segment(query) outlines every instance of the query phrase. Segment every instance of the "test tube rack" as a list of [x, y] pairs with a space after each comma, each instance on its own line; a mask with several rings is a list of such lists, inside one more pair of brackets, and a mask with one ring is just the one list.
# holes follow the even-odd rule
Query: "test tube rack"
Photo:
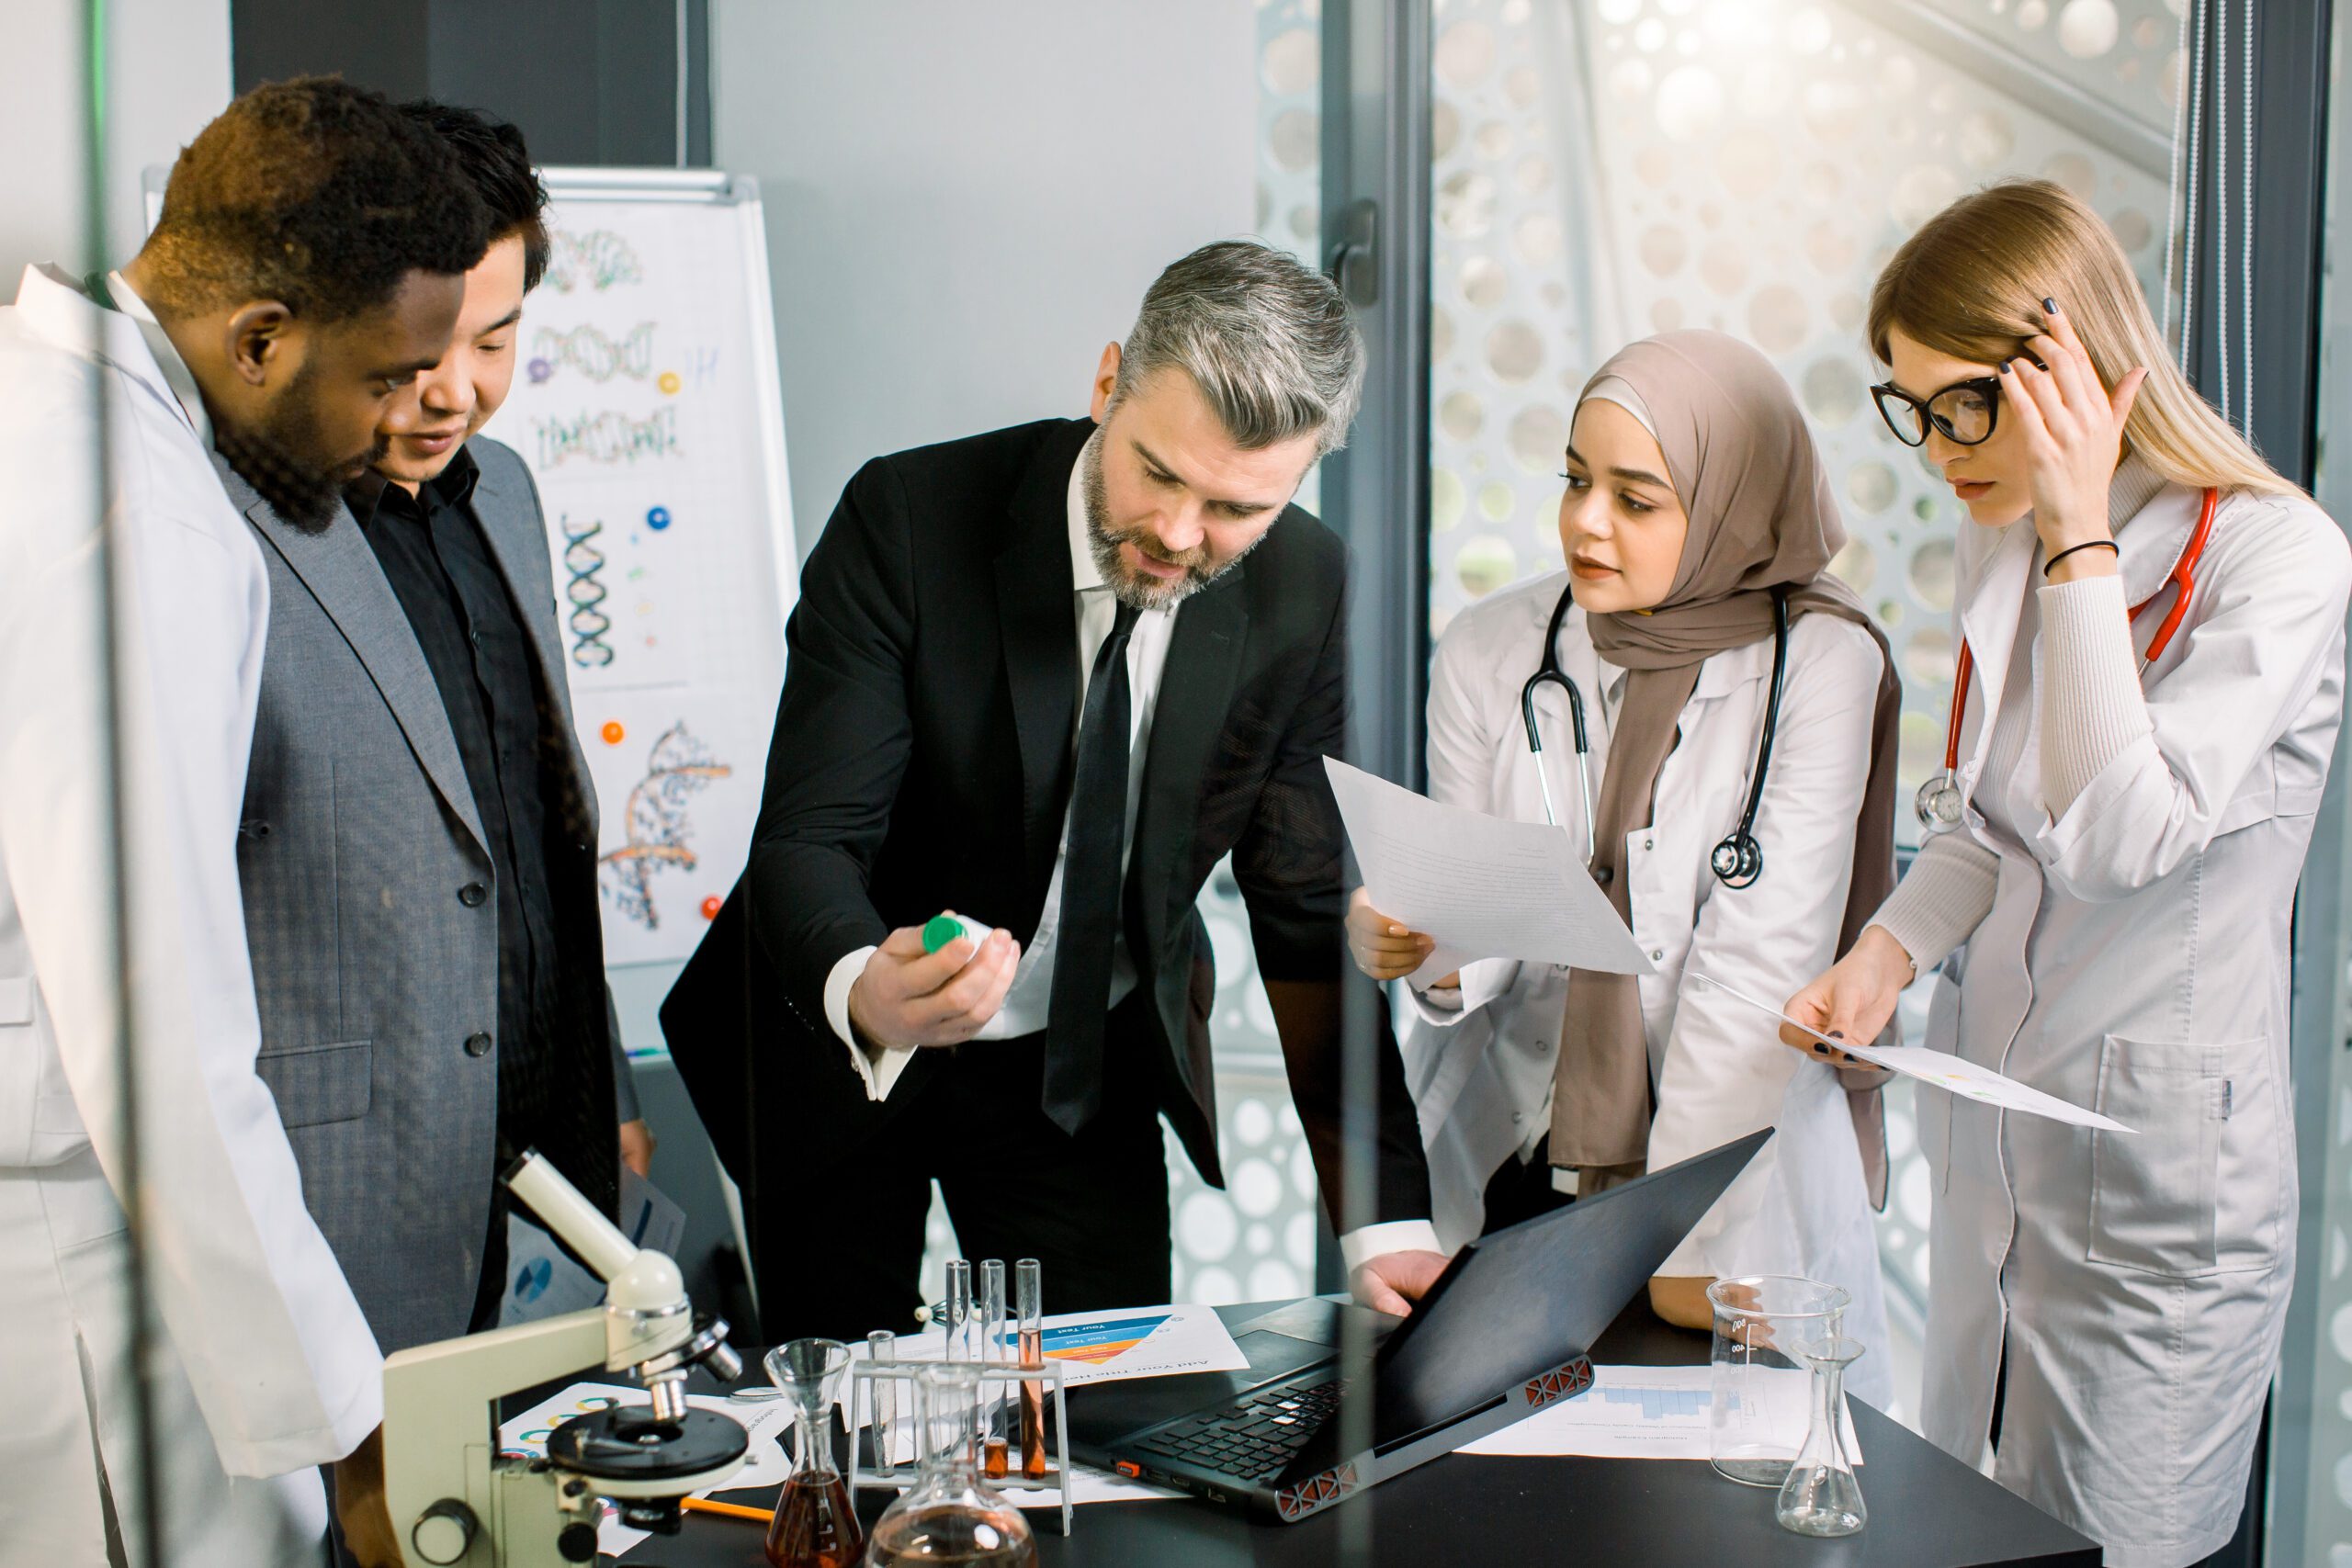
[[[876, 1404], [870, 1385], [883, 1379], [909, 1385], [904, 1391], [893, 1390], [894, 1423], [912, 1424], [914, 1377], [924, 1367], [947, 1363], [935, 1359], [878, 1362], [862, 1358], [853, 1362], [849, 1406], [850, 1469], [848, 1479], [853, 1506], [860, 1492], [868, 1486], [899, 1489], [913, 1484], [920, 1472], [922, 1447], [929, 1436], [916, 1427], [915, 1461], [895, 1464], [881, 1448], [886, 1438], [870, 1431]], [[1002, 1477], [982, 1476], [985, 1486], [1001, 1493], [1058, 1491], [1061, 1535], [1071, 1535], [1074, 1518], [1065, 1393], [1067, 1368], [1062, 1362], [1049, 1359], [1030, 1365], [1008, 1361], [955, 1362], [976, 1370], [984, 1400], [991, 1384], [999, 1387], [998, 1398], [1017, 1405], [1021, 1383], [1048, 1383], [1053, 1414], [1053, 1461], [1042, 1476], [1030, 1476], [1014, 1468]], [[861, 1430], [869, 1431], [869, 1442], [861, 1447], [856, 1437]]]

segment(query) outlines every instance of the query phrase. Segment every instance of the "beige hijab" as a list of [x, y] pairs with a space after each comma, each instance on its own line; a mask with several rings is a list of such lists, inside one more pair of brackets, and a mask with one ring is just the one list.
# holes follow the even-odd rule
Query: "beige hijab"
[[[1667, 597], [1648, 614], [1589, 615], [1589, 635], [1601, 660], [1629, 673], [1596, 808], [1594, 872], [1622, 918], [1631, 919], [1623, 856], [1627, 834], [1652, 823], [1657, 773], [1679, 739], [1679, 722], [1706, 658], [1771, 637], [1775, 590], [1784, 594], [1790, 617], [1827, 613], [1870, 629], [1885, 660], [1874, 705], [1871, 761], [1856, 836], [1854, 871], [1838, 947], [1842, 953], [1894, 886], [1893, 836], [1899, 684], [1885, 638], [1854, 593], [1825, 570], [1845, 537], [1826, 471], [1788, 384], [1758, 350], [1720, 333], [1691, 330], [1661, 334], [1632, 344], [1600, 367], [1583, 396], [1611, 378], [1638, 397], [1690, 525], [1679, 568]], [[1555, 1079], [1549, 1160], [1579, 1170], [1587, 1192], [1639, 1173], [1645, 1160], [1653, 1099], [1635, 977], [1577, 970], [1571, 975]], [[1878, 1109], [1874, 1093], [1855, 1109], [1867, 1164], [1877, 1142]], [[1715, 897], [1771, 897], [1770, 877], [1802, 869], [1769, 866], [1757, 887], [1715, 890]], [[1882, 1186], [1883, 1156], [1872, 1175], [1874, 1197]]]

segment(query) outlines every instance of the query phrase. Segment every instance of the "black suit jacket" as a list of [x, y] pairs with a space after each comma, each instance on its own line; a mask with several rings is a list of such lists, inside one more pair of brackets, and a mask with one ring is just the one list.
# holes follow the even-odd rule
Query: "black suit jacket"
[[[822, 990], [837, 960], [950, 907], [1000, 925], [1026, 944], [1039, 922], [1070, 790], [1080, 678], [1068, 534], [1067, 485], [1092, 423], [1055, 419], [879, 458], [854, 476], [804, 569], [762, 807], [746, 872], [664, 1004], [661, 1017], [673, 1054], [731, 1173], [756, 1195], [759, 1168], [788, 1149], [834, 1158], [863, 1144], [939, 1067], [936, 1053], [918, 1051], [885, 1102], [872, 1102], [824, 1015]], [[1290, 507], [1246, 559], [1186, 601], [1177, 616], [1148, 739], [1126, 892], [1126, 937], [1148, 1008], [1161, 1105], [1204, 1179], [1220, 1185], [1208, 1022], [1214, 961], [1194, 902], [1212, 867], [1230, 851], [1266, 980], [1309, 983], [1318, 1004], [1277, 1010], [1292, 1091], [1328, 1198], [1340, 1188], [1340, 985], [1363, 983], [1344, 959], [1341, 829], [1321, 760], [1343, 747], [1347, 696], [1344, 546], [1311, 515]], [[1394, 1039], [1380, 1029], [1377, 1220], [1427, 1217], [1429, 1178]]]

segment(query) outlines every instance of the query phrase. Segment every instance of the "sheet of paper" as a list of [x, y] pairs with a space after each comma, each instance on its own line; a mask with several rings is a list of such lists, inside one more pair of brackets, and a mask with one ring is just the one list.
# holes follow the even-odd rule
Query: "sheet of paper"
[[1437, 949], [1412, 978], [1419, 984], [1477, 958], [1498, 957], [1636, 975], [1654, 974], [1653, 966], [1582, 863], [1577, 844], [1566, 831], [1547, 824], [1512, 821], [1438, 803], [1328, 756], [1327, 772], [1373, 906], [1394, 919], [1437, 940]]
[[[780, 1487], [789, 1470], [789, 1461], [781, 1443], [789, 1427], [792, 1408], [783, 1399], [753, 1402], [690, 1394], [689, 1404], [725, 1415], [744, 1427], [750, 1442], [743, 1467], [718, 1490], [757, 1487]], [[584, 1382], [572, 1385], [499, 1426], [501, 1454], [525, 1458], [542, 1457], [551, 1430], [574, 1416], [620, 1405], [650, 1404], [645, 1390], [638, 1386]], [[616, 1510], [608, 1503], [599, 1525], [598, 1542], [601, 1552], [618, 1557], [650, 1535], [619, 1523]]]
[[[1065, 1387], [1074, 1388], [1106, 1381], [1245, 1369], [1249, 1363], [1215, 1310], [1206, 1306], [1171, 1305], [1046, 1316], [1042, 1321], [1045, 1357], [1067, 1366]], [[934, 1329], [898, 1339], [895, 1352], [899, 1360], [940, 1359], [944, 1348], [944, 1332]], [[1017, 1346], [1007, 1342], [1008, 1359], [1017, 1355]], [[865, 1346], [856, 1345], [854, 1353], [865, 1354]]]
[[1712, 987], [1800, 1032], [1858, 1058], [1967, 1099], [2003, 1110], [2044, 1117], [2069, 1124], [2121, 1133], [2135, 1131], [2100, 1114], [2079, 1107], [1953, 1055], [1920, 1047], [1875, 1047], [1828, 1037], [1788, 1017], [1781, 1010], [1694, 969], [1689, 972], [1693, 982]]
[[[1464, 1447], [1459, 1452], [1492, 1456], [1556, 1457], [1561, 1456], [1706, 1461], [1709, 1456], [1710, 1367], [1597, 1366], [1592, 1387]], [[1792, 1458], [1802, 1446], [1809, 1414], [1808, 1371], [1777, 1369], [1747, 1375], [1747, 1383], [1763, 1399], [1776, 1446], [1783, 1444]], [[1849, 1410], [1843, 1414], [1844, 1438], [1849, 1460], [1859, 1465], [1863, 1461]]]
[[[509, 1211], [506, 1221], [508, 1244], [507, 1287], [501, 1303], [500, 1327], [537, 1321], [602, 1303], [605, 1283], [571, 1258], [545, 1229], [521, 1213]], [[683, 1210], [656, 1186], [625, 1167], [620, 1170], [618, 1226], [636, 1245], [674, 1257], [686, 1221]]]

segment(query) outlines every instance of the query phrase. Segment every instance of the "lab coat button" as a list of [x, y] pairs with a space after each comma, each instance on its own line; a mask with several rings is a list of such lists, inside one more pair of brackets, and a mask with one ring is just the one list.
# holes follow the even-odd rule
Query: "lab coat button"
[[1652, 950], [1649, 956], [1653, 962], [1663, 962], [1663, 950]]
[[461, 903], [469, 908], [478, 908], [485, 903], [487, 896], [486, 889], [479, 883], [470, 883], [462, 886], [458, 895]]
[[488, 1032], [476, 1032], [466, 1038], [463, 1048], [469, 1056], [479, 1058], [488, 1054], [492, 1046], [492, 1037]]
[[1604, 865], [1594, 869], [1592, 874], [1595, 882], [1599, 886], [1606, 887], [1613, 882], [1615, 867]]
[[1642, 847], [1645, 852], [1654, 849], [1654, 840], [1650, 838], [1645, 838], [1643, 841]]

